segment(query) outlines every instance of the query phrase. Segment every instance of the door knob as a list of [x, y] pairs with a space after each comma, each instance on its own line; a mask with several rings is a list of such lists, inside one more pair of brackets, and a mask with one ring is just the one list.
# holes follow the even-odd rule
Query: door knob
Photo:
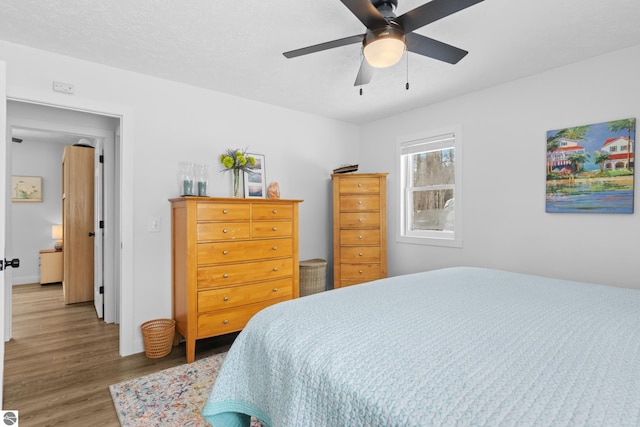
[[3, 259], [5, 260], [0, 259], [0, 271], [4, 270], [4, 268], [9, 267], [18, 268], [20, 265], [20, 260], [16, 258], [11, 260]]
[[89, 237], [91, 237], [95, 236], [95, 232], [89, 232]]

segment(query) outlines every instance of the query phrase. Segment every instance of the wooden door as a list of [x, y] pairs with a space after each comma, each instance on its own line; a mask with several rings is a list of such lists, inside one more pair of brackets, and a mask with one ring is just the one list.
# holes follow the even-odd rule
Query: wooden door
[[90, 147], [78, 146], [67, 146], [64, 151], [63, 160], [63, 228], [64, 273], [63, 284], [65, 303], [69, 304], [93, 300], [94, 290], [94, 149]]

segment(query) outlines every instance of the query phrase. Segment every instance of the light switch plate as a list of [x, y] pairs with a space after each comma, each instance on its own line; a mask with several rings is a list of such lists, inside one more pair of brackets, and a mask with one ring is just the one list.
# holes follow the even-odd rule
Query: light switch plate
[[150, 220], [149, 225], [149, 229], [148, 227], [149, 232], [160, 232], [161, 228], [161, 221], [160, 217], [151, 217]]

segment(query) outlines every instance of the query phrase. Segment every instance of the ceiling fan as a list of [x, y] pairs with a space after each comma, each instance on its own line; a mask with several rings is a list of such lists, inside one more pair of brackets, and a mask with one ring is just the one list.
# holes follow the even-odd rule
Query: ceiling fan
[[397, 0], [340, 0], [365, 26], [367, 30], [364, 34], [347, 37], [282, 53], [287, 58], [291, 58], [356, 43], [362, 43], [364, 56], [354, 86], [359, 86], [369, 83], [373, 75], [373, 67], [382, 68], [392, 66], [400, 60], [405, 50], [452, 64], [459, 62], [468, 52], [453, 46], [412, 32], [419, 28], [471, 6], [484, 0], [433, 0], [399, 16], [395, 15], [394, 11], [397, 5]]

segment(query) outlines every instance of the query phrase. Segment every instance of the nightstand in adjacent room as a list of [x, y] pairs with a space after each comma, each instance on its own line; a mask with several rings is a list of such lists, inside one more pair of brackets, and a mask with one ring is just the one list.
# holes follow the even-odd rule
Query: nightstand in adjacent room
[[61, 250], [49, 249], [51, 250], [40, 250], [40, 284], [57, 283], [63, 281], [63, 251]]

